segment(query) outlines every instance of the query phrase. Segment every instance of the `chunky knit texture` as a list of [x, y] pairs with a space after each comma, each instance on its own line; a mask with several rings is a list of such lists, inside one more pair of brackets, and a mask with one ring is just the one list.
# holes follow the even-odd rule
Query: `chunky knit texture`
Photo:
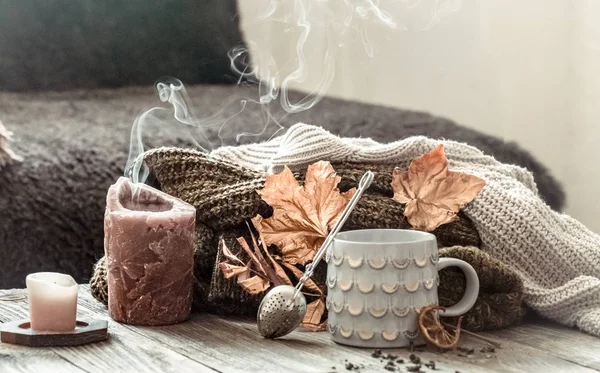
[[381, 144], [369, 139], [357, 138], [340, 138], [318, 127], [300, 123], [290, 128], [285, 135], [262, 144], [251, 144], [238, 147], [224, 147], [211, 152], [212, 158], [224, 160], [259, 171], [289, 165], [294, 171], [303, 168], [308, 164], [322, 159], [334, 162], [364, 162], [407, 167], [411, 161], [434, 149], [440, 142], [444, 144], [450, 170], [468, 173], [484, 179], [487, 185], [475, 200], [464, 208], [465, 214], [473, 221], [482, 240], [481, 248], [519, 273], [524, 282], [526, 304], [543, 316], [569, 326], [576, 326], [589, 333], [600, 336], [600, 237], [569, 216], [554, 211], [540, 199], [531, 173], [518, 166], [503, 164], [473, 147], [452, 141], [440, 141], [418, 136], [386, 144]]
[[[142, 108], [156, 105], [157, 98], [154, 90], [146, 86], [119, 89], [48, 92], [0, 93], [0, 119], [8, 130], [14, 133], [11, 149], [25, 161], [13, 162], [0, 168], [0, 288], [24, 288], [27, 273], [51, 270], [70, 274], [79, 282], [87, 281], [91, 277], [94, 262], [103, 255], [103, 224], [106, 193], [110, 185], [124, 173], [132, 121]], [[533, 172], [541, 195], [557, 212], [563, 208], [565, 198], [560, 186], [545, 167], [530, 154], [516, 144], [466, 128], [447, 119], [409, 110], [403, 110], [325, 97], [313, 109], [287, 116], [284, 110], [273, 109], [282, 126], [287, 128], [298, 122], [322, 123], [330, 132], [350, 137], [366, 134], [376, 140], [386, 142], [419, 135], [465, 142], [493, 155], [502, 162], [521, 165]], [[254, 88], [217, 85], [187, 86], [188, 94], [198, 106], [200, 112], [208, 114], [236, 95], [259, 96]], [[249, 104], [240, 114], [238, 105], [229, 105], [222, 113], [223, 118], [230, 118], [221, 133], [226, 145], [235, 145], [238, 132], [258, 132], [265, 124], [260, 122], [261, 107]], [[180, 131], [166, 125], [149, 128], [143, 137], [148, 149], [163, 146], [190, 147]], [[268, 131], [260, 137], [251, 136], [240, 138], [240, 143], [267, 141], [272, 132]], [[292, 102], [300, 101], [305, 94], [289, 91]], [[208, 133], [209, 138], [218, 140], [216, 128]]]
[[[480, 283], [480, 290], [478, 298], [472, 309], [463, 316], [463, 325], [469, 330], [486, 330], [503, 328], [518, 323], [523, 315], [523, 283], [517, 273], [503, 263], [476, 247], [468, 247], [454, 246], [445, 248], [439, 250], [440, 257], [450, 257], [463, 260], [470, 264], [476, 270]], [[466, 288], [466, 279], [463, 273], [458, 268], [450, 267], [440, 272], [440, 284], [438, 288], [439, 304], [447, 307], [457, 303], [463, 295]]]
[[[197, 237], [195, 261], [195, 308], [225, 314], [253, 314], [262, 296], [249, 296], [236, 284], [235, 279], [225, 279], [216, 264], [225, 258], [216, 250], [222, 237], [233, 252], [239, 252], [242, 260], [249, 260], [234, 238], [244, 236], [250, 242], [246, 221], [257, 214], [268, 217], [272, 212], [255, 191], [264, 186], [264, 172], [237, 166], [226, 161], [216, 161], [207, 154], [191, 150], [175, 148], [160, 148], [145, 153], [144, 159], [161, 189], [194, 205], [197, 210]], [[481, 240], [473, 223], [461, 211], [458, 221], [438, 227], [434, 232], [440, 247], [455, 246], [451, 249], [442, 249], [441, 255], [461, 258], [472, 264], [482, 281], [479, 297], [475, 306], [465, 317], [465, 327], [476, 330], [504, 327], [518, 322], [522, 314], [523, 284], [515, 272], [483, 252], [471, 246], [480, 246]], [[403, 206], [391, 200], [393, 194], [391, 180], [394, 164], [384, 164], [345, 162], [332, 162], [333, 167], [342, 179], [338, 187], [344, 191], [356, 186], [357, 182], [367, 169], [376, 173], [373, 182], [361, 199], [343, 229], [386, 228], [410, 229], [410, 225], [403, 213]], [[439, 293], [442, 304], [447, 305], [455, 303], [464, 293], [465, 279], [460, 271], [448, 269], [441, 272], [443, 283]], [[107, 303], [105, 264], [103, 259], [95, 266], [90, 288], [97, 299]], [[326, 266], [318, 267], [314, 277], [315, 282], [324, 286]], [[301, 168], [295, 173], [298, 180], [303, 180], [306, 168]]]

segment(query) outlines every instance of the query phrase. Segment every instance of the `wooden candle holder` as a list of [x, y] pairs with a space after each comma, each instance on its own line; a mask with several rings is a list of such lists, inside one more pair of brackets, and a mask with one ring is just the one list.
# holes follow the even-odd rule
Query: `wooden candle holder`
[[89, 322], [77, 321], [77, 326], [73, 331], [67, 332], [45, 332], [32, 330], [30, 326], [30, 321], [28, 319], [6, 323], [0, 325], [0, 342], [35, 347], [75, 346], [102, 341], [108, 339], [108, 322], [104, 320], [90, 320]]

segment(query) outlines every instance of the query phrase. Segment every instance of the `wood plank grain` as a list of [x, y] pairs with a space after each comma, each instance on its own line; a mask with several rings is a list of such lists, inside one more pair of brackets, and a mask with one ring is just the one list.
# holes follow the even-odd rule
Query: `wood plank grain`
[[[158, 331], [152, 328], [140, 328], [135, 331], [152, 338], [163, 338], [171, 348], [188, 356], [199, 359], [216, 370], [230, 372], [321, 372], [344, 371], [347, 363], [361, 367], [360, 372], [383, 371], [386, 362], [371, 357], [369, 351], [334, 345], [330, 340], [317, 339], [316, 336], [324, 336], [325, 333], [308, 333], [296, 332], [285, 338], [277, 340], [263, 339], [258, 333], [254, 324], [250, 322], [234, 323], [230, 320], [211, 315], [196, 315], [185, 324], [168, 327], [164, 330]], [[455, 367], [450, 368], [438, 363], [440, 372], [455, 372]], [[408, 353], [404, 349], [401, 356], [408, 362]], [[458, 363], [459, 367], [467, 368], [467, 365]]]
[[0, 372], [5, 373], [20, 373], [43, 372], [87, 373], [86, 371], [65, 360], [54, 352], [46, 349], [38, 349], [4, 344], [0, 344]]
[[[245, 319], [226, 318], [205, 314], [197, 314], [185, 323], [157, 328], [128, 326], [132, 331], [164, 343], [176, 351], [199, 361], [218, 371], [229, 372], [344, 372], [347, 362], [361, 367], [360, 372], [388, 372], [383, 368], [387, 362], [370, 357], [372, 350], [359, 349], [336, 345], [326, 333], [295, 332], [288, 338], [277, 340], [264, 339], [259, 334], [253, 321]], [[431, 360], [438, 361], [437, 368], [439, 372], [454, 372], [458, 369], [463, 372], [476, 371], [469, 362], [453, 361], [451, 366], [439, 361], [447, 358], [430, 353], [419, 353], [424, 362]], [[80, 305], [97, 314], [105, 312], [105, 307], [94, 300], [87, 298], [81, 300]], [[405, 349], [385, 352], [401, 353], [407, 363], [410, 354]], [[492, 372], [497, 371], [488, 369], [479, 371]], [[406, 363], [399, 366], [411, 365]]]
[[[105, 312], [101, 313], [92, 312], [81, 306], [81, 301], [78, 310], [78, 318], [95, 318], [108, 320], [110, 337], [108, 341], [76, 347], [56, 347], [48, 349], [34, 349], [28, 350], [33, 354], [44, 351], [50, 351], [64, 359], [64, 366], [72, 364], [89, 373], [136, 372], [152, 373], [157, 372], [170, 372], [177, 373], [181, 372], [214, 373], [213, 370], [170, 349], [160, 342], [152, 339], [146, 338], [113, 321]], [[26, 300], [10, 302], [0, 301], [0, 322], [26, 318], [28, 311], [28, 304]], [[0, 354], [13, 355], [24, 348], [20, 349], [9, 348], [10, 345], [2, 343], [0, 347]], [[0, 291], [0, 299], [10, 294], [14, 295], [23, 294], [22, 291], [17, 290], [12, 292]], [[85, 288], [80, 291], [80, 300], [86, 299], [88, 292]], [[29, 370], [29, 372], [47, 371], [43, 370]], [[62, 367], [54, 371], [62, 371]]]
[[[582, 332], [562, 326], [546, 321], [536, 321], [536, 323], [527, 323], [516, 328], [512, 328], [501, 330], [494, 332], [494, 336], [505, 340], [509, 340], [524, 345], [530, 346], [579, 365], [595, 369], [600, 371], [600, 338], [586, 334]], [[487, 335], [490, 333], [481, 333]]]
[[[287, 371], [292, 372], [336, 372], [345, 371], [345, 364], [349, 362], [362, 367], [360, 372], [387, 372], [383, 368], [386, 362], [371, 357], [372, 350], [358, 349], [337, 345], [331, 341], [327, 333], [295, 332], [283, 339], [277, 340], [264, 339], [258, 334], [254, 320], [218, 317], [214, 315], [192, 315], [192, 319], [182, 324], [159, 328], [143, 328], [127, 326], [133, 331], [154, 339], [162, 341], [176, 351], [199, 361], [220, 371], [229, 372], [246, 372], [250, 371], [273, 372]], [[497, 338], [502, 340], [503, 348], [496, 351], [489, 359], [479, 352], [469, 356], [460, 356], [455, 352], [439, 354], [431, 350], [416, 353], [425, 363], [433, 359], [439, 372], [536, 372], [594, 372], [595, 370], [584, 367], [553, 355], [548, 351], [541, 351], [532, 346], [513, 342], [509, 339]], [[83, 304], [93, 312], [99, 313], [106, 312], [105, 307], [87, 296]], [[473, 347], [478, 352], [485, 344], [469, 336], [463, 336], [462, 345]], [[407, 361], [410, 354], [406, 349], [398, 349], [384, 352], [394, 354]], [[399, 367], [405, 372], [407, 363]], [[495, 333], [489, 333], [490, 337], [495, 338]]]
[[[429, 348], [422, 352], [415, 353], [425, 362], [435, 360], [436, 366], [442, 369], [439, 371], [484, 372], [583, 372], [594, 372], [594, 370], [579, 366], [550, 355], [544, 352], [506, 340], [502, 340], [503, 347], [492, 354], [481, 353], [480, 350], [487, 345], [474, 338], [465, 335], [461, 340], [461, 346], [475, 349], [475, 354], [464, 356], [459, 356], [460, 352], [455, 351], [442, 354], [437, 353], [434, 349]], [[360, 356], [369, 361], [372, 350], [357, 349], [340, 346], [331, 342], [328, 333], [300, 333], [296, 332], [290, 338], [302, 338], [302, 340], [310, 340], [321, 344], [321, 348], [312, 351], [314, 355], [306, 358], [314, 358], [325, 351], [325, 355], [330, 356], [330, 351], [339, 350], [346, 350], [354, 356]], [[256, 332], [256, 328], [253, 322], [237, 320], [226, 320]], [[398, 349], [384, 352], [402, 356], [405, 360], [409, 354], [405, 349]], [[382, 372], [382, 365], [379, 365], [378, 371]], [[378, 364], [370, 364], [376, 367]], [[486, 355], [492, 356], [487, 359]]]
[[[82, 285], [79, 300], [79, 316], [109, 320], [112, 339], [107, 342], [86, 346], [52, 349], [52, 352], [90, 373], [115, 371], [163, 372], [209, 371], [228, 372], [346, 372], [345, 364], [350, 363], [360, 367], [360, 372], [388, 372], [384, 368], [388, 360], [372, 358], [370, 349], [359, 349], [337, 345], [331, 341], [327, 333], [295, 332], [281, 340], [267, 340], [258, 335], [254, 320], [239, 318], [228, 318], [204, 314], [195, 314], [186, 323], [161, 327], [138, 327], [119, 324], [108, 318], [106, 307], [92, 298], [87, 287]], [[423, 362], [436, 361], [436, 372], [596, 372], [597, 359], [591, 354], [591, 347], [576, 355], [577, 359], [570, 358], [569, 354], [572, 346], [561, 345], [560, 340], [576, 343], [586, 342], [596, 347], [588, 337], [575, 331], [550, 325], [524, 325], [518, 327], [484, 334], [501, 342], [503, 347], [488, 355], [479, 351], [486, 344], [472, 337], [464, 336], [461, 341], [461, 345], [474, 348], [475, 353], [468, 355], [454, 351], [441, 354], [432, 349], [414, 352]], [[22, 317], [26, 312], [26, 302], [21, 301], [7, 306], [0, 301], [0, 321]], [[405, 360], [404, 364], [396, 363], [397, 371], [406, 371], [410, 354], [406, 349], [384, 350]], [[544, 344], [539, 342], [547, 337], [554, 340]], [[0, 343], [0, 355], [5, 349]], [[433, 371], [422, 366], [423, 371]], [[10, 293], [18, 295], [19, 291]]]

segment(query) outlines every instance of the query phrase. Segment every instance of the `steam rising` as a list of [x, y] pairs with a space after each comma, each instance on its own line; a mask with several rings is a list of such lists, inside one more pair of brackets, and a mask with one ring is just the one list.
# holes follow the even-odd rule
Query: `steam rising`
[[[136, 183], [145, 181], [149, 173], [144, 165], [145, 137], [162, 134], [160, 143], [151, 143], [152, 147], [168, 145], [162, 142], [165, 137], [178, 139], [177, 145], [181, 146], [181, 139], [189, 146], [205, 152], [232, 141], [223, 137], [223, 130], [232, 124], [232, 119], [245, 110], [249, 110], [256, 115], [256, 123], [236, 129], [236, 143], [247, 137], [276, 136], [284, 127], [279, 123], [284, 117], [308, 110], [317, 105], [334, 81], [336, 70], [336, 53], [345, 46], [343, 40], [362, 43], [364, 51], [370, 58], [377, 55], [369, 36], [369, 28], [375, 24], [382, 26], [389, 30], [409, 30], [409, 26], [401, 22], [401, 16], [413, 9], [421, 8], [432, 11], [421, 29], [426, 30], [460, 8], [460, 0], [346, 0], [340, 1], [308, 0], [281, 1], [277, 0], [253, 0], [253, 5], [263, 7], [264, 11], [253, 21], [254, 25], [268, 29], [274, 22], [290, 26], [286, 44], [295, 45], [294, 58], [278, 66], [270, 50], [273, 46], [250, 40], [246, 44], [234, 47], [228, 53], [231, 71], [237, 77], [238, 93], [225, 102], [221, 110], [201, 118], [194, 116], [192, 103], [181, 81], [172, 78], [162, 79], [156, 84], [157, 93], [164, 106], [152, 108], [138, 115], [132, 127], [129, 157], [125, 173]], [[309, 81], [313, 89], [294, 102], [289, 95], [290, 88]], [[323, 67], [319, 75], [307, 68], [309, 59], [316, 61]], [[310, 48], [310, 41], [319, 40], [322, 48]], [[275, 109], [280, 112], [279, 116], [274, 115]]]

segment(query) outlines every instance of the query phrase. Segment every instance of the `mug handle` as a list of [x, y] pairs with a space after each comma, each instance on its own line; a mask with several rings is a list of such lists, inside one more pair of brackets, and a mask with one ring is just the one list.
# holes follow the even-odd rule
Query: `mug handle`
[[445, 309], [445, 311], [440, 311], [440, 314], [446, 317], [451, 317], [463, 315], [471, 309], [475, 303], [477, 299], [479, 291], [479, 279], [473, 267], [465, 261], [454, 258], [440, 258], [436, 268], [439, 271], [447, 267], [456, 266], [465, 274], [466, 280], [466, 288], [463, 296], [458, 303]]

